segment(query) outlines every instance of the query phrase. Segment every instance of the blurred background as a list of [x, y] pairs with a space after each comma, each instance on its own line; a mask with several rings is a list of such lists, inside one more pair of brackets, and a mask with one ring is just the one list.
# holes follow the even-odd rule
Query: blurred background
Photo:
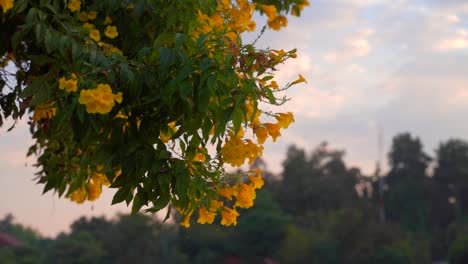
[[[265, 33], [258, 43], [261, 47], [298, 49], [298, 58], [284, 65], [277, 75], [276, 82], [284, 84], [297, 78], [300, 72], [309, 82], [296, 86], [287, 92], [291, 100], [282, 109], [294, 112], [296, 121], [276, 143], [266, 142], [263, 160], [257, 160], [254, 166], [264, 169], [267, 184], [258, 192], [255, 206], [240, 214], [238, 227], [203, 226], [193, 223], [191, 229], [182, 229], [177, 223], [177, 216], [167, 223], [161, 224], [161, 217], [148, 215], [129, 217], [130, 208], [123, 205], [110, 206], [113, 192], [107, 190], [97, 202], [78, 205], [49, 193], [42, 195], [42, 186], [34, 183], [34, 157], [25, 158], [31, 142], [27, 124], [21, 123], [10, 133], [6, 124], [0, 131], [0, 263], [450, 263], [468, 263], [468, 124], [465, 120], [468, 114], [468, 2], [453, 0], [315, 0], [305, 10], [300, 18], [289, 18], [289, 26], [282, 31]], [[245, 35], [244, 42], [252, 41], [258, 33]]]

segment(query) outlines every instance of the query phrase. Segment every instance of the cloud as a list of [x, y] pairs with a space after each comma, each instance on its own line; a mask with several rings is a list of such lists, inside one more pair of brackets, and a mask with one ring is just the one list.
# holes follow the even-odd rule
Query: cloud
[[357, 58], [367, 56], [370, 52], [372, 48], [369, 39], [374, 33], [374, 29], [366, 29], [359, 31], [352, 36], [346, 38], [340, 46], [340, 47], [333, 51], [325, 54], [324, 57], [325, 61], [332, 63], [342, 63], [350, 61]]
[[464, 29], [460, 29], [456, 31], [454, 35], [449, 38], [440, 40], [436, 46], [435, 49], [442, 52], [455, 50], [466, 49], [468, 46], [468, 32]]

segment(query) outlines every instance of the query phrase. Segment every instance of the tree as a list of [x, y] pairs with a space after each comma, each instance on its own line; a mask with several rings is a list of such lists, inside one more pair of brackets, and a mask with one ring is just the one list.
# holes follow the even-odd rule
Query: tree
[[[445, 190], [442, 200], [445, 204], [446, 209], [448, 206], [451, 201], [455, 209], [455, 215], [459, 223], [468, 212], [468, 142], [463, 141], [461, 140], [453, 139], [441, 144], [437, 150], [437, 166], [434, 175], [434, 180], [440, 184]], [[446, 215], [451, 215], [450, 213], [446, 213]]]
[[336, 150], [329, 147], [326, 143], [323, 143], [313, 150], [311, 157], [307, 157], [304, 151], [292, 145], [288, 150], [286, 159], [283, 163], [283, 179], [278, 184], [276, 194], [277, 198], [284, 210], [293, 215], [303, 215], [309, 210], [333, 210], [352, 206], [357, 200], [357, 194], [355, 190], [355, 186], [358, 180], [359, 171], [353, 168], [348, 169], [343, 161], [344, 151]]
[[80, 231], [69, 236], [62, 236], [57, 239], [51, 247], [48, 253], [48, 263], [57, 263], [78, 264], [91, 263], [96, 264], [101, 263], [106, 253], [102, 246], [91, 233], [84, 231]]
[[[294, 119], [292, 113], [279, 113], [261, 110], [260, 102], [279, 106], [288, 100], [278, 93], [306, 80], [302, 76], [280, 88], [274, 79], [277, 64], [296, 57], [296, 50], [257, 49], [254, 43], [244, 44], [239, 34], [256, 29], [252, 14], [259, 12], [267, 17], [267, 27], [277, 31], [287, 24], [286, 13], [298, 16], [308, 1], [304, 0], [284, 1], [245, 0], [173, 1], [163, 0], [125, 1], [57, 0], [6, 0], [0, 2], [2, 10], [0, 14], [1, 39], [0, 48], [0, 126], [5, 118], [12, 118], [15, 122], [27, 114], [34, 142], [28, 153], [37, 155], [38, 181], [44, 185], [44, 192], [55, 189], [59, 194], [79, 203], [98, 198], [104, 185], [119, 189], [112, 201], [132, 203], [133, 212], [139, 211], [144, 205], [148, 212], [155, 212], [169, 205], [174, 206], [189, 220], [193, 210], [205, 210], [211, 213], [222, 213], [225, 225], [236, 224], [237, 208], [249, 208], [252, 203], [233, 202], [225, 204], [220, 192], [227, 189], [235, 197], [245, 196], [252, 200], [254, 196], [253, 185], [234, 180], [240, 177], [225, 172], [224, 165], [240, 166], [247, 161], [251, 163], [262, 153], [264, 141], [269, 137], [274, 141]], [[211, 200], [224, 203], [217, 207], [211, 207]], [[257, 170], [255, 179], [261, 181], [261, 173]], [[216, 151], [208, 151], [211, 144]]]
[[391, 221], [398, 222], [404, 227], [412, 231], [427, 231], [430, 208], [430, 180], [426, 175], [426, 170], [429, 164], [430, 158], [423, 150], [423, 146], [418, 138], [414, 138], [408, 133], [404, 133], [398, 135], [393, 138], [392, 147], [389, 156], [390, 164], [391, 168], [385, 180], [388, 188], [384, 196], [385, 202], [386, 215]]

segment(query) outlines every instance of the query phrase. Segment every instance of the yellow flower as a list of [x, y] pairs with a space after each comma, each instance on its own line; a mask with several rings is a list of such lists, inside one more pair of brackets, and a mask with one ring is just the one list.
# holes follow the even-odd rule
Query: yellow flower
[[68, 80], [63, 77], [59, 79], [59, 89], [64, 90], [67, 92], [76, 92], [77, 90], [77, 83], [76, 76], [73, 75], [71, 79], [68, 79]]
[[254, 173], [257, 175], [255, 176], [248, 176], [252, 184], [254, 189], [259, 189], [264, 185], [264, 181], [261, 176], [262, 171], [260, 170], [262, 169], [252, 169], [254, 170], [249, 170], [250, 173]]
[[207, 224], [212, 224], [216, 215], [216, 213], [208, 210], [203, 206], [199, 209], [199, 219], [198, 217], [197, 223], [204, 224], [209, 223]]
[[99, 198], [102, 192], [102, 188], [100, 184], [94, 183], [89, 183], [87, 187], [87, 191], [88, 199], [89, 201], [93, 201]]
[[85, 11], [84, 11], [80, 12], [80, 13], [78, 17], [79, 21], [84, 22], [88, 21], [89, 20], [88, 15]]
[[95, 11], [90, 11], [87, 16], [89, 20], [93, 20], [97, 17], [97, 13], [99, 12]]
[[90, 38], [97, 42], [101, 41], [100, 40], [100, 34], [99, 30], [93, 29], [91, 31], [90, 29], [89, 36]]
[[272, 137], [273, 141], [274, 142], [275, 142], [277, 137], [280, 136], [281, 136], [280, 130], [280, 126], [279, 126], [276, 124], [269, 123], [265, 123], [264, 126], [265, 126], [267, 130], [269, 135]]
[[123, 100], [123, 96], [122, 92], [118, 92], [118, 93], [114, 95], [114, 100], [118, 103], [120, 104]]
[[237, 189], [238, 193], [236, 197], [236, 201], [235, 206], [238, 206], [242, 208], [249, 208], [253, 206], [253, 202], [256, 197], [255, 189], [254, 189], [253, 185], [248, 185], [244, 183], [241, 183], [237, 185]]
[[199, 162], [203, 162], [202, 163], [206, 161], [206, 155], [202, 153], [196, 153], [193, 159], [193, 161]]
[[239, 215], [239, 213], [234, 209], [224, 206], [221, 212], [222, 219], [221, 221], [221, 225], [229, 226], [232, 225], [237, 225], [237, 218]]
[[95, 28], [95, 26], [93, 24], [89, 23], [84, 23], [83, 26], [83, 28], [90, 30]]
[[81, 204], [85, 201], [87, 196], [87, 192], [84, 186], [81, 186], [81, 187], [72, 192], [69, 196], [70, 200], [71, 200], [79, 204]]
[[168, 124], [168, 126], [169, 130], [162, 132], [164, 131], [160, 131], [160, 139], [163, 143], [167, 143], [169, 141], [176, 131], [176, 123], [175, 121]]
[[111, 53], [115, 53], [121, 55], [123, 55], [123, 53], [120, 49], [116, 47], [112, 47], [110, 50]]
[[275, 90], [278, 90], [279, 88], [279, 87], [276, 81], [271, 81], [269, 85], [268, 86]]
[[263, 144], [265, 142], [268, 135], [268, 134], [266, 129], [262, 127], [259, 127], [255, 129], [255, 134], [257, 138], [257, 140], [259, 144]]
[[210, 205], [210, 211], [215, 212], [220, 208], [223, 206], [223, 201], [213, 200], [211, 200]]
[[70, 0], [67, 5], [68, 9], [72, 12], [76, 12], [80, 10], [81, 6], [81, 1], [79, 0]]
[[[91, 176], [91, 179], [93, 183], [102, 185], [109, 186], [110, 184], [110, 183], [107, 177], [104, 173], [94, 172], [93, 172]], [[99, 171], [98, 168], [97, 170]]]
[[14, 0], [0, 0], [0, 6], [2, 7], [3, 11], [3, 13], [5, 13], [10, 9], [12, 8], [14, 4]]
[[218, 190], [218, 194], [228, 199], [228, 200], [232, 200], [232, 196], [236, 196], [237, 193], [236, 192], [231, 186], [226, 186], [228, 187], [221, 188]]
[[287, 18], [284, 16], [278, 16], [272, 20], [269, 20], [268, 22], [268, 26], [274, 30], [278, 31], [279, 29], [280, 31], [281, 27], [286, 27], [288, 22]]
[[55, 102], [51, 102], [47, 103], [42, 103], [35, 107], [34, 112], [32, 119], [37, 122], [38, 121], [42, 119], [49, 119], [55, 116], [56, 112], [56, 107], [54, 107]]
[[106, 30], [105, 31], [105, 35], [110, 38], [113, 39], [117, 37], [118, 35], [117, 27], [115, 26], [109, 26], [111, 25], [107, 26]]
[[87, 113], [97, 113], [106, 114], [110, 112], [115, 104], [116, 100], [119, 104], [122, 100], [122, 93], [113, 94], [111, 88], [108, 84], [100, 84], [94, 89], [85, 89], [81, 90], [79, 99], [79, 103], [85, 105]]
[[278, 121], [278, 125], [283, 128], [287, 128], [289, 125], [295, 121], [294, 118], [293, 114], [290, 112], [286, 113], [280, 113], [275, 117]]
[[104, 21], [103, 20], [103, 25], [108, 25], [112, 23], [112, 19], [108, 16], [107, 15]]
[[185, 228], [189, 228], [190, 226], [190, 220], [192, 213], [190, 213], [186, 215], [184, 219], [180, 224], [181, 225], [185, 227]]
[[292, 82], [291, 85], [291, 86], [299, 83], [305, 82], [307, 83], [304, 77], [300, 74], [299, 75], [298, 79]]
[[263, 13], [265, 13], [269, 20], [274, 20], [277, 16], [277, 10], [275, 6], [273, 5], [261, 5], [261, 10], [262, 8]]

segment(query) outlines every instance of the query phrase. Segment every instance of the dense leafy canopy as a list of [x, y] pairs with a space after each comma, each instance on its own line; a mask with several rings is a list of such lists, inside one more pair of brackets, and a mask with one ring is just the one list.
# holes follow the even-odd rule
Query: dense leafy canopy
[[310, 3], [305, 0], [284, 1], [246, 0], [173, 1], [161, 0], [88, 1], [82, 0], [1, 0], [0, 20], [0, 126], [6, 118], [20, 119], [26, 114], [35, 143], [28, 153], [38, 155], [39, 181], [45, 185], [44, 191], [54, 190], [76, 202], [92, 201], [100, 197], [103, 185], [118, 189], [112, 203], [131, 202], [135, 213], [143, 208], [153, 213], [171, 204], [187, 217], [182, 225], [189, 226], [192, 213], [198, 209], [198, 223], [212, 223], [217, 213], [221, 213], [223, 225], [237, 224], [238, 208], [252, 207], [256, 189], [263, 185], [260, 169], [233, 176], [225, 172], [225, 165], [240, 166], [247, 162], [251, 163], [262, 154], [263, 145], [269, 137], [274, 141], [294, 120], [292, 113], [277, 113], [260, 109], [263, 104], [280, 105], [287, 101], [283, 91], [306, 80], [301, 76], [281, 87], [274, 79], [276, 67], [287, 59], [296, 57], [296, 51], [257, 49], [253, 43], [243, 43], [240, 36], [244, 32], [255, 30], [254, 12], [258, 12], [268, 18], [264, 29], [278, 30], [287, 25], [287, 14], [298, 16], [303, 8]]

